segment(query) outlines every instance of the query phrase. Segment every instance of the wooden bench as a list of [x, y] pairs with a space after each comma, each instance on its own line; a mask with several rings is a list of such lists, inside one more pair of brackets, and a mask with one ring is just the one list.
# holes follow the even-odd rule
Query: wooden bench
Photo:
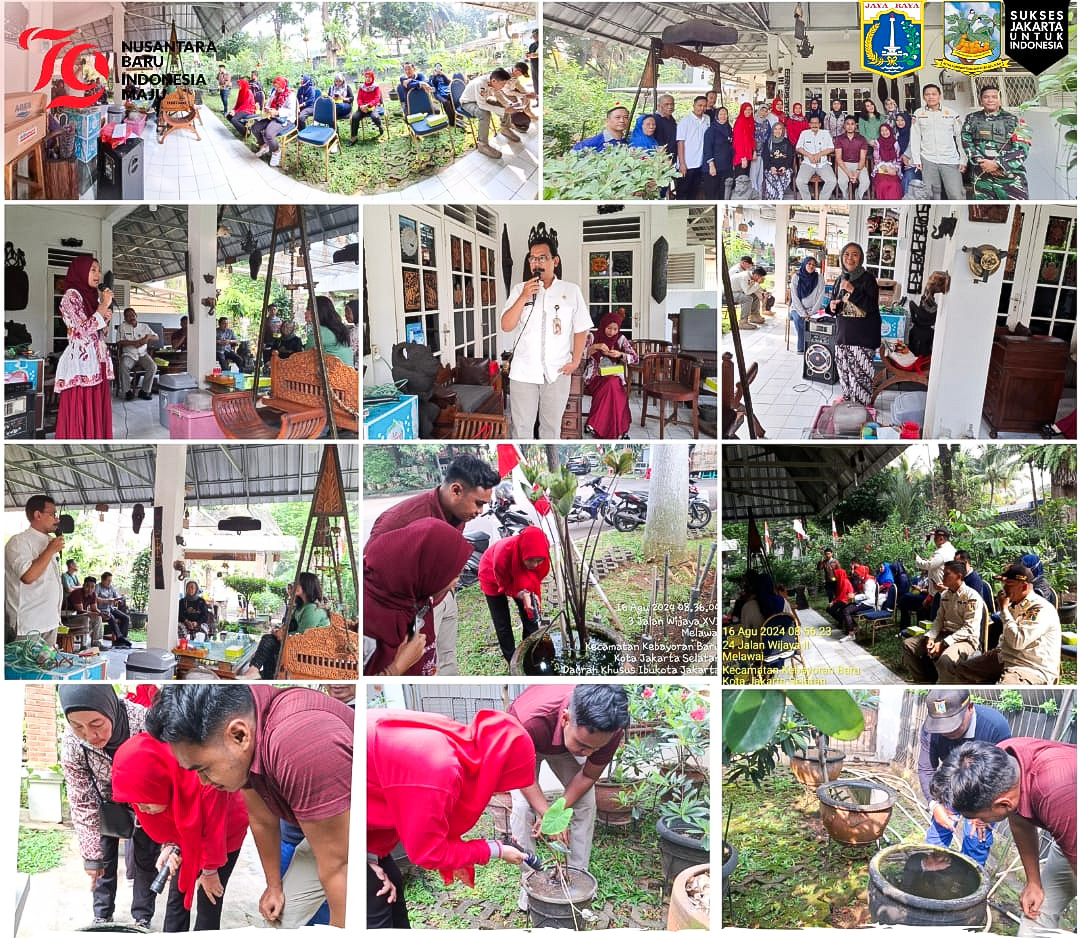
[[[455, 434], [455, 422], [459, 415], [484, 415], [498, 417], [504, 417], [504, 399], [501, 370], [489, 376], [486, 384], [481, 385], [461, 380], [462, 375], [459, 369], [443, 365], [437, 371], [431, 400], [440, 408], [433, 432], [433, 436], [444, 438]], [[472, 399], [464, 402], [459, 398], [467, 393]]]
[[[276, 351], [272, 354], [270, 364], [270, 394], [262, 402], [265, 407], [287, 414], [297, 415], [315, 408], [325, 413], [325, 401], [317, 368], [316, 349], [310, 349], [292, 354], [282, 361]], [[359, 409], [359, 376], [357, 370], [345, 364], [335, 357], [329, 355], [323, 357], [331, 393], [335, 425], [340, 429], [357, 434]]]
[[328, 615], [330, 624], [287, 636], [282, 654], [281, 675], [293, 679], [302, 679], [336, 681], [358, 680], [359, 670], [357, 623], [346, 623], [341, 613], [332, 612]]
[[279, 412], [256, 406], [250, 391], [238, 391], [213, 395], [212, 402], [214, 414], [219, 426], [226, 437], [232, 439], [315, 439], [322, 433], [326, 425], [326, 411], [321, 407], [295, 412]]
[[504, 440], [508, 438], [507, 420], [506, 416], [458, 412], [455, 416], [453, 428], [451, 435], [451, 439], [496, 440]]
[[[721, 369], [721, 439], [734, 439], [746, 418], [745, 391], [743, 383], [735, 381], [735, 366], [732, 352], [724, 352], [722, 356]], [[746, 388], [752, 384], [758, 373], [758, 363], [754, 362], [747, 370]], [[765, 430], [755, 416], [754, 423], [757, 439], [765, 438]]]

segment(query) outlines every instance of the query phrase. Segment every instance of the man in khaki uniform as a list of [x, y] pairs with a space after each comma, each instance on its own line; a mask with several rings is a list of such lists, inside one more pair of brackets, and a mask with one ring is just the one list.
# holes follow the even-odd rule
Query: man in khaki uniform
[[952, 672], [958, 663], [979, 652], [982, 627], [987, 614], [981, 595], [963, 583], [965, 571], [964, 564], [953, 560], [944, 564], [942, 575], [943, 589], [937, 614], [932, 628], [924, 634], [905, 639], [903, 643], [903, 662], [919, 682], [933, 683], [939, 680], [944, 683], [953, 683]]

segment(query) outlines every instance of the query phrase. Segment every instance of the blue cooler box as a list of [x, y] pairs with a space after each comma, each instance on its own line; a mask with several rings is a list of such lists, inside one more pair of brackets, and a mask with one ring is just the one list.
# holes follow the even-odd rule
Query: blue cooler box
[[418, 414], [417, 397], [413, 395], [402, 395], [397, 402], [391, 402], [364, 408], [364, 427], [363, 438], [367, 440], [399, 440], [416, 439], [418, 431]]

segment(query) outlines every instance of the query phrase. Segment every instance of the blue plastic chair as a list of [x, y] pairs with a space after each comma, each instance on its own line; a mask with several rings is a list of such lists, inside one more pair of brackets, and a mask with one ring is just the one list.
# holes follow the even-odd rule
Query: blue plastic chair
[[[426, 137], [450, 131], [452, 127], [442, 108], [435, 105], [427, 91], [419, 87], [414, 87], [408, 91], [405, 101], [405, 111], [406, 123], [414, 143]], [[456, 149], [453, 132], [447, 134], [454, 157], [456, 157]]]
[[877, 630], [895, 624], [896, 620], [897, 586], [893, 582], [888, 588], [885, 599], [880, 609], [869, 609], [853, 614], [857, 624], [865, 623], [870, 627], [871, 637], [871, 646], [875, 644]]
[[305, 144], [322, 148], [324, 153], [325, 175], [326, 182], [329, 181], [329, 149], [338, 142], [336, 108], [332, 98], [321, 96], [316, 99], [311, 123], [296, 133], [296, 165], [299, 166], [301, 144]]
[[470, 132], [475, 146], [478, 142], [475, 125], [475, 119], [469, 114], [461, 109], [461, 98], [466, 86], [463, 78], [456, 77], [451, 81], [450, 88], [450, 97], [456, 118], [464, 119], [467, 126]]

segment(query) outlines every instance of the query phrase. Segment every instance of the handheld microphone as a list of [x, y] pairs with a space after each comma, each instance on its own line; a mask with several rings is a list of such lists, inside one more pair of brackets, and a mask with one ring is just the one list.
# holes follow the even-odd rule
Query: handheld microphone
[[[535, 293], [525, 301], [524, 309], [531, 309], [535, 305], [536, 297]], [[539, 283], [543, 282], [540, 274], [536, 274], [534, 279]]]
[[57, 532], [61, 535], [67, 535], [73, 533], [75, 529], [75, 521], [72, 515], [66, 514], [61, 514], [58, 519]]
[[[110, 270], [104, 274], [101, 284], [100, 290], [113, 290], [115, 280], [113, 271]], [[109, 307], [111, 311], [116, 309], [115, 296]]]

